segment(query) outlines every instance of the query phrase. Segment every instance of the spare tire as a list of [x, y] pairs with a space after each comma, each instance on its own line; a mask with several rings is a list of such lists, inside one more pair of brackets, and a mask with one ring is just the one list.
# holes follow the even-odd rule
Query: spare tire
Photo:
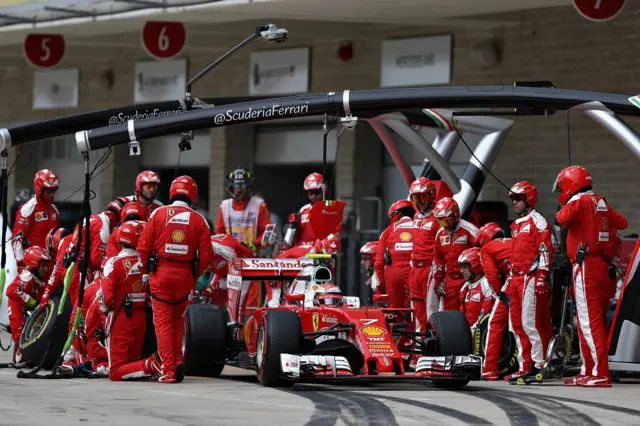
[[183, 358], [185, 365], [186, 374], [191, 376], [214, 377], [219, 376], [225, 367], [226, 359], [227, 337], [227, 323], [228, 315], [226, 310], [214, 305], [202, 304], [190, 304], [187, 309], [185, 317], [185, 330], [183, 340]]
[[[506, 326], [503, 335], [503, 341], [498, 362], [498, 372], [499, 376], [507, 375], [515, 372], [519, 369], [517, 344], [514, 336]], [[488, 329], [490, 313], [483, 316], [478, 322], [474, 335], [474, 347], [473, 354], [477, 356], [485, 357], [486, 342]]]
[[[458, 356], [462, 355], [467, 356], [473, 353], [471, 331], [467, 320], [463, 312], [457, 311], [444, 311], [433, 313], [429, 319], [429, 325], [428, 327], [435, 338], [435, 356]], [[470, 380], [470, 378], [455, 378], [451, 379], [434, 379], [433, 382], [437, 388], [456, 389], [465, 386]]]
[[[46, 370], [51, 370], [60, 356], [68, 336], [69, 330], [69, 323], [72, 310], [71, 302], [66, 302], [62, 314], [58, 317], [58, 309], [60, 302], [60, 295], [54, 294], [50, 299], [45, 309], [41, 311], [37, 308], [33, 311], [33, 313], [25, 322], [20, 339], [19, 346], [24, 359], [35, 365], [39, 365], [42, 360], [42, 368]], [[51, 340], [48, 352], [47, 347], [49, 339]]]

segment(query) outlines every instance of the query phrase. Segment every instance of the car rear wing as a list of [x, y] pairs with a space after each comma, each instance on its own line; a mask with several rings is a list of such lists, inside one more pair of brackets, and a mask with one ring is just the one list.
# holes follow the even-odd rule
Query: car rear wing
[[286, 281], [311, 279], [313, 277], [299, 276], [300, 272], [307, 266], [316, 266], [320, 265], [323, 259], [334, 259], [337, 257], [333, 254], [307, 254], [304, 258], [290, 259], [254, 258], [238, 258], [234, 260], [230, 266], [228, 275], [232, 275], [236, 277], [240, 277], [242, 281], [259, 281], [263, 280], [280, 281]]

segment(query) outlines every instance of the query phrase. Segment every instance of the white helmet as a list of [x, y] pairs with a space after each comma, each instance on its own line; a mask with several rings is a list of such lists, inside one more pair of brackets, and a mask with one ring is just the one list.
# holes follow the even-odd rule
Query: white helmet
[[341, 291], [339, 287], [333, 284], [323, 284], [316, 290], [313, 301], [314, 306], [318, 306], [322, 305], [329, 306], [341, 306], [343, 303], [343, 296]]

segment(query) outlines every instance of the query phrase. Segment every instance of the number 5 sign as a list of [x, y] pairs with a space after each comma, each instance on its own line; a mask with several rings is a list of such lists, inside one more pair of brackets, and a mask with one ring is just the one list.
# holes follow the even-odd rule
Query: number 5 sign
[[63, 57], [65, 52], [65, 42], [62, 35], [53, 34], [29, 34], [26, 38], [24, 44], [24, 52], [27, 60], [36, 68], [51, 68], [58, 64]]
[[152, 58], [163, 60], [170, 59], [178, 55], [183, 49], [186, 43], [186, 31], [184, 25], [179, 22], [150, 21], [145, 23], [142, 32], [142, 43], [145, 50]]

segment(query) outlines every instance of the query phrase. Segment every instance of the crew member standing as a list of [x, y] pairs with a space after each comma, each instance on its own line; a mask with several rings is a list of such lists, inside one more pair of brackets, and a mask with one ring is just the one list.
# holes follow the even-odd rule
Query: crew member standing
[[550, 226], [544, 217], [534, 208], [538, 198], [537, 189], [530, 182], [522, 181], [516, 183], [508, 193], [518, 217], [511, 225], [512, 243], [512, 261], [508, 296], [510, 301], [510, 328], [514, 333], [519, 352], [520, 367], [518, 372], [503, 378], [506, 380], [513, 379], [526, 375], [535, 374], [544, 366], [548, 344], [552, 336], [552, 328], [549, 295], [549, 286], [547, 280], [550, 268], [552, 247]]
[[135, 185], [135, 194], [126, 198], [130, 201], [136, 201], [143, 205], [147, 210], [147, 215], [150, 215], [156, 208], [160, 207], [164, 204], [155, 199], [157, 196], [160, 180], [159, 176], [154, 172], [150, 170], [146, 170], [138, 174]]
[[562, 207], [556, 215], [557, 224], [567, 228], [566, 242], [568, 255], [572, 263], [573, 282], [581, 353], [583, 364], [579, 375], [566, 381], [565, 384], [592, 387], [611, 387], [612, 383], [608, 363], [607, 338], [603, 309], [603, 299], [607, 298], [611, 280], [610, 273], [612, 249], [615, 249], [615, 235], [617, 231], [625, 229], [628, 225], [626, 218], [612, 208], [604, 198], [592, 192], [592, 177], [587, 170], [579, 166], [571, 166], [562, 170], [557, 176], [553, 190], [559, 194], [558, 199]]
[[182, 361], [182, 339], [184, 331], [184, 317], [190, 293], [195, 290], [198, 278], [210, 267], [214, 256], [211, 243], [210, 230], [205, 218], [191, 208], [196, 199], [198, 190], [196, 182], [190, 176], [180, 176], [172, 182], [169, 193], [172, 204], [158, 208], [153, 212], [142, 233], [137, 248], [144, 269], [149, 273], [150, 290], [154, 315], [153, 316], [159, 351], [162, 363], [162, 375], [158, 382], [167, 383], [181, 382], [184, 377], [184, 365]]
[[[271, 222], [266, 203], [260, 198], [252, 195], [253, 178], [250, 172], [238, 167], [227, 176], [228, 190], [231, 198], [225, 200], [221, 203], [216, 224], [215, 233], [230, 235], [253, 249], [256, 254], [262, 249], [262, 238], [266, 228]], [[247, 295], [241, 308], [243, 312], [253, 309], [259, 309], [261, 297], [261, 287], [258, 282], [253, 282], [249, 287]]]
[[59, 181], [57, 175], [48, 169], [44, 169], [37, 172], [35, 176], [34, 183], [35, 195], [18, 209], [12, 234], [12, 245], [18, 268], [23, 266], [24, 251], [31, 246], [45, 247], [46, 242], [45, 239], [50, 230], [56, 227], [60, 226], [60, 216], [58, 211], [53, 203], [59, 186]]
[[381, 233], [376, 250], [375, 269], [379, 282], [380, 287], [386, 289], [388, 296], [388, 308], [408, 308], [408, 279], [411, 268], [410, 263], [415, 231], [413, 217], [416, 213], [414, 205], [409, 200], [398, 200], [392, 204], [388, 212], [389, 226]]
[[460, 310], [460, 302], [459, 293], [465, 281], [462, 275], [458, 259], [461, 253], [468, 248], [475, 246], [475, 240], [478, 230], [473, 224], [461, 218], [461, 213], [457, 202], [453, 198], [445, 197], [438, 201], [434, 209], [434, 216], [441, 227], [436, 233], [434, 249], [434, 258], [427, 291], [427, 319], [434, 312], [439, 310], [440, 301], [437, 296], [442, 297], [442, 310]]
[[426, 330], [427, 318], [426, 302], [428, 281], [434, 254], [435, 238], [440, 226], [432, 213], [435, 204], [436, 186], [434, 182], [427, 178], [421, 177], [411, 184], [409, 193], [413, 202], [419, 210], [414, 217], [416, 228], [416, 234], [411, 259], [411, 271], [409, 279], [410, 297], [415, 319], [416, 332], [422, 332]]

